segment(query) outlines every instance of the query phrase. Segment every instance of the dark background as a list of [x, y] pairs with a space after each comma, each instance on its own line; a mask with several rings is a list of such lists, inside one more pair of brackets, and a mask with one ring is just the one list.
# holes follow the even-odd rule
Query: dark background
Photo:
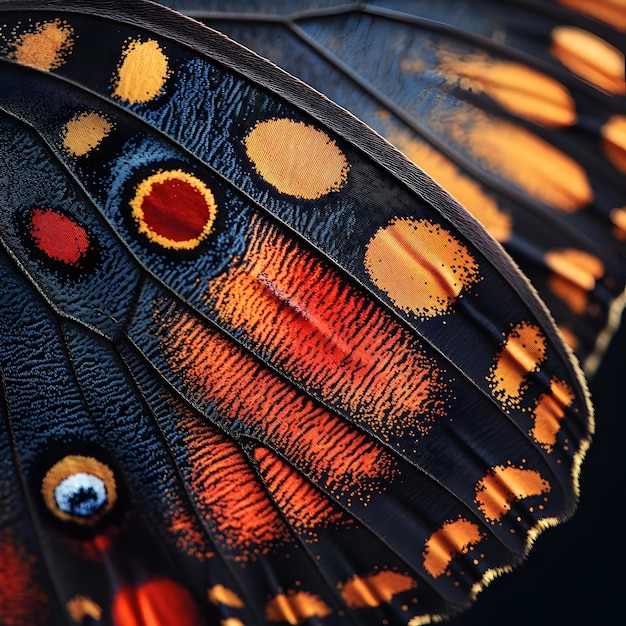
[[609, 625], [620, 623], [626, 613], [626, 469], [626, 405], [621, 395], [622, 391], [626, 394], [626, 314], [620, 329], [614, 338], [599, 369], [589, 383], [595, 408], [596, 432], [582, 468], [580, 505], [574, 517], [560, 526], [548, 529], [537, 539], [527, 561], [511, 573], [496, 579], [479, 595], [475, 605], [465, 613], [449, 622], [450, 626], [550, 626]]

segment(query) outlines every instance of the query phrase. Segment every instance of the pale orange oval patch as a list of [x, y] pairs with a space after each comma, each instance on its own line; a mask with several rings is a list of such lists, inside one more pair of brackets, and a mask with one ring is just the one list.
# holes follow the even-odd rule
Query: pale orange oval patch
[[464, 59], [443, 55], [439, 65], [439, 70], [448, 80], [455, 81], [460, 79], [460, 86], [467, 90], [485, 93], [498, 102], [507, 110], [524, 118], [552, 127], [568, 126], [574, 124], [577, 118], [575, 104], [568, 89], [558, 81], [525, 65], [517, 63], [492, 59], [483, 54], [476, 54]]
[[476, 524], [460, 516], [459, 519], [447, 521], [430, 536], [425, 543], [424, 560], [424, 568], [435, 578], [444, 574], [452, 560], [457, 556], [466, 553], [471, 546], [477, 544], [483, 539], [483, 535]]
[[525, 387], [526, 378], [532, 372], [537, 371], [539, 366], [545, 359], [547, 341], [545, 337], [538, 327], [527, 322], [520, 322], [509, 332], [500, 350], [496, 355], [487, 379], [493, 396], [499, 401], [504, 408], [512, 408], [518, 405], [521, 400]]
[[365, 268], [373, 283], [386, 294], [398, 308], [424, 318], [434, 317], [448, 312], [463, 290], [469, 288], [479, 280], [479, 266], [467, 247], [441, 226], [423, 219], [397, 218], [376, 232], [367, 245], [365, 256]]
[[346, 183], [349, 167], [346, 157], [333, 140], [324, 132], [306, 124], [289, 119], [276, 118], [257, 123], [243, 140], [247, 155], [252, 162], [257, 173], [267, 182], [280, 192], [301, 199], [312, 200], [338, 190]]
[[86, 155], [100, 144], [103, 139], [110, 133], [112, 126], [105, 116], [92, 111], [80, 113], [72, 117], [65, 125], [62, 130], [62, 144], [65, 150], [71, 155], [77, 157]]
[[73, 39], [74, 32], [70, 25], [63, 21], [57, 19], [50, 22], [37, 23], [31, 31], [22, 34], [11, 44], [12, 50], [8, 56], [21, 64], [31, 66], [46, 71], [57, 69], [64, 63], [73, 46]]
[[161, 94], [164, 85], [170, 73], [167, 57], [156, 40], [150, 39], [144, 43], [137, 39], [129, 41], [122, 53], [122, 57], [117, 69], [117, 76], [114, 82], [114, 89], [112, 95], [132, 104], [144, 103], [149, 101]]
[[531, 496], [536, 496], [550, 491], [551, 487], [548, 481], [542, 478], [538, 471], [510, 465], [506, 466], [499, 465], [494, 467], [476, 484], [475, 491], [476, 495], [475, 500], [487, 521], [498, 521], [511, 510], [512, 503]]
[[543, 394], [538, 398], [532, 415], [534, 426], [530, 433], [534, 439], [550, 452], [555, 444], [557, 435], [561, 427], [561, 422], [565, 414], [565, 410], [576, 398], [567, 383], [552, 376], [550, 383], [550, 393]]
[[551, 54], [573, 72], [602, 90], [614, 94], [626, 94], [625, 64], [624, 53], [596, 35], [582, 29], [571, 26], [559, 26], [552, 30], [552, 37]]
[[383, 603], [389, 603], [395, 595], [414, 588], [418, 585], [412, 577], [400, 573], [388, 570], [384, 570], [377, 573], [361, 577], [356, 575], [339, 586], [341, 595], [349, 607], [353, 608], [376, 607]]
[[607, 157], [620, 171], [626, 173], [626, 116], [622, 115], [615, 115], [608, 120], [602, 127], [601, 132], [603, 139], [603, 149]]
[[75, 623], [82, 624], [85, 622], [85, 618], [89, 617], [96, 621], [100, 621], [102, 614], [102, 607], [90, 598], [79, 594], [74, 596], [66, 603], [66, 607], [70, 616]]
[[208, 590], [207, 594], [209, 602], [215, 605], [223, 604], [224, 605], [237, 608], [242, 608], [244, 604], [240, 597], [235, 592], [221, 584], [217, 584]]
[[305, 591], [296, 591], [290, 590], [285, 593], [280, 594], [271, 599], [266, 606], [265, 613], [267, 620], [275, 622], [286, 622], [290, 624], [297, 624], [313, 617], [324, 617], [328, 615], [332, 612], [326, 603], [318, 596]]

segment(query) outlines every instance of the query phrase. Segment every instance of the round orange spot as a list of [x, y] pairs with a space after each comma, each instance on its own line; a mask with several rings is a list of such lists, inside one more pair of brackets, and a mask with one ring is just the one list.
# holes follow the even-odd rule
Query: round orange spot
[[133, 217], [137, 223], [139, 232], [145, 234], [149, 240], [166, 248], [179, 249], [193, 249], [211, 232], [217, 213], [217, 206], [211, 190], [200, 180], [194, 176], [181, 170], [158, 171], [142, 181], [137, 185], [134, 198], [130, 202]]
[[46, 71], [57, 69], [63, 64], [73, 45], [73, 30], [67, 23], [57, 19], [50, 22], [38, 23], [32, 30], [21, 35], [12, 44], [13, 49], [8, 56], [21, 64], [28, 65]]
[[155, 579], [136, 586], [126, 586], [120, 589], [115, 596], [112, 609], [114, 626], [200, 626], [204, 623], [199, 608], [190, 594], [184, 587], [174, 581], [166, 579]]
[[346, 183], [349, 166], [344, 154], [327, 134], [311, 126], [289, 119], [271, 119], [256, 124], [243, 140], [246, 151], [258, 174], [267, 182], [281, 192], [300, 199], [313, 200], [341, 188]]
[[398, 218], [376, 232], [368, 244], [365, 256], [365, 267], [373, 283], [388, 295], [398, 308], [414, 313], [423, 319], [447, 313], [462, 291], [479, 281], [479, 266], [465, 245], [460, 242], [441, 226], [425, 220]]
[[157, 41], [150, 39], [144, 43], [138, 39], [129, 41], [122, 53], [122, 59], [117, 69], [118, 74], [115, 83], [112, 95], [133, 104], [148, 102], [161, 94], [164, 85], [170, 73], [168, 65], [168, 58], [160, 47]]
[[65, 150], [71, 155], [76, 157], [85, 155], [98, 146], [105, 137], [110, 133], [112, 126], [110, 122], [102, 115], [96, 112], [91, 111], [78, 114], [72, 117], [64, 126], [62, 132], [62, 144]]

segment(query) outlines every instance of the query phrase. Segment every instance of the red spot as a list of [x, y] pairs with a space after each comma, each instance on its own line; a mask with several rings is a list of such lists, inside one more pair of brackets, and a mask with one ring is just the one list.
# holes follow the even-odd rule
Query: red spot
[[112, 609], [113, 615], [113, 622], [115, 626], [201, 626], [204, 622], [199, 608], [188, 591], [176, 582], [166, 579], [155, 579], [136, 586], [125, 586], [120, 589], [115, 596]]
[[162, 181], [153, 183], [149, 193], [145, 195], [141, 202], [141, 208], [143, 212], [143, 221], [152, 232], [173, 241], [186, 241], [198, 238], [202, 233], [211, 215], [211, 210], [204, 195], [196, 188], [186, 181], [176, 178], [170, 178]]
[[37, 248], [50, 258], [71, 265], [77, 265], [88, 251], [90, 246], [89, 236], [84, 228], [72, 219], [51, 209], [44, 209], [36, 208], [32, 210], [29, 230]]

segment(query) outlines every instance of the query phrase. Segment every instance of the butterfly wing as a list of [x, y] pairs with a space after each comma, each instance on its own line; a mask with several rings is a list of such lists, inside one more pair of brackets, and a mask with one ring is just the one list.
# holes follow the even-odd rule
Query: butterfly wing
[[619, 7], [611, 12], [612, 3], [543, 2], [530, 7], [523, 4], [485, 0], [478, 2], [383, 1], [347, 4], [339, 2], [230, 2], [226, 11], [220, 2], [171, 0], [165, 3], [187, 12], [261, 54], [330, 97], [383, 135], [462, 203], [508, 251], [535, 286], [588, 373], [594, 372], [607, 342], [617, 326], [623, 306], [626, 275], [624, 260], [624, 206], [626, 202], [623, 130], [626, 101], [623, 52], [626, 40]]
[[0, 74], [3, 298], [0, 317], [5, 504], [0, 520], [6, 568], [2, 619], [16, 623], [201, 624], [321, 623], [419, 623], [462, 609], [494, 575], [521, 561], [538, 532], [573, 513], [578, 471], [592, 428], [586, 385], [533, 289], [497, 244], [444, 191], [357, 120], [301, 83], [221, 35], [150, 4], [64, 3], [2, 3]]

